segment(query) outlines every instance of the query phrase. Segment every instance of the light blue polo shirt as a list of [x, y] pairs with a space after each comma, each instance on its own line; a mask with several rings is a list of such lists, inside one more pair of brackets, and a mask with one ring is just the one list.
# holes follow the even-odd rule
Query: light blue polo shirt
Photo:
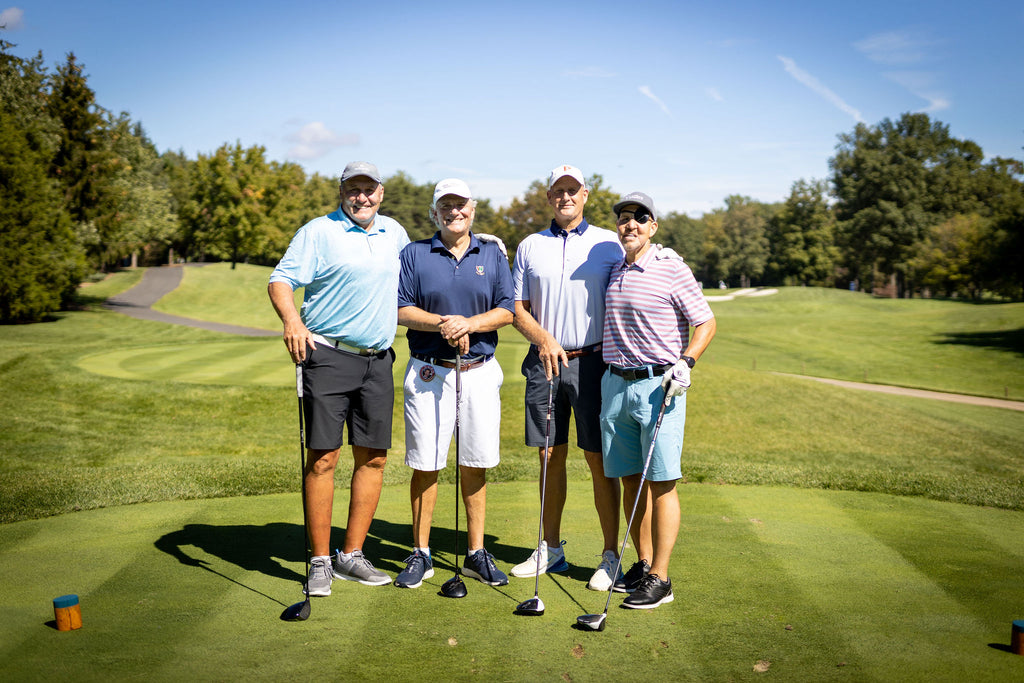
[[393, 344], [397, 325], [397, 296], [400, 252], [409, 241], [406, 231], [397, 221], [378, 214], [368, 232], [357, 225], [340, 208], [330, 214], [313, 219], [298, 230], [280, 262], [270, 277], [270, 282], [286, 282], [293, 290], [305, 287], [301, 313], [302, 321], [310, 331], [362, 348], [387, 348]]
[[567, 351], [601, 342], [605, 311], [605, 293], [612, 270], [623, 260], [624, 252], [615, 232], [590, 225], [584, 219], [580, 225], [567, 233], [553, 221], [548, 229], [528, 236], [519, 246], [516, 252], [512, 274], [515, 301], [529, 301], [532, 315]]

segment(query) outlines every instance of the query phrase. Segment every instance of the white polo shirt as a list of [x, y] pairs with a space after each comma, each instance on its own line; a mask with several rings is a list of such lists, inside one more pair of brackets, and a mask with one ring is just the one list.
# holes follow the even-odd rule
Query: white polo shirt
[[531, 313], [541, 326], [555, 337], [564, 350], [572, 350], [601, 342], [605, 310], [605, 293], [612, 270], [623, 260], [624, 253], [615, 232], [590, 225], [585, 220], [570, 232], [563, 231], [554, 221], [548, 229], [528, 236], [517, 248], [512, 272], [515, 301], [529, 301]]

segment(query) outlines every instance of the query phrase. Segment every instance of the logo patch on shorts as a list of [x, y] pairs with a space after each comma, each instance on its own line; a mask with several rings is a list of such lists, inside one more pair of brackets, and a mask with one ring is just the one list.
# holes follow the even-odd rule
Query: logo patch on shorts
[[432, 365], [426, 364], [421, 367], [419, 373], [420, 379], [425, 382], [429, 382], [433, 380], [436, 374], [434, 369]]
[[476, 265], [476, 273], [481, 276], [485, 275], [484, 274], [484, 266], [480, 265]]

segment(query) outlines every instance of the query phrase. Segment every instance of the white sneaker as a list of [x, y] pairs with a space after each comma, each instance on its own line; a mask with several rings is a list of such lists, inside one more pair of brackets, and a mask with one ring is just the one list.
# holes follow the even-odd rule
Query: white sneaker
[[621, 566], [618, 566], [618, 572], [614, 579], [612, 575], [619, 563], [614, 550], [608, 550], [603, 553], [601, 562], [587, 585], [587, 588], [596, 591], [608, 591], [611, 587], [616, 579], [622, 577]]
[[538, 554], [540, 554], [540, 574], [551, 572], [562, 572], [568, 570], [568, 564], [564, 556], [563, 546], [566, 541], [562, 541], [560, 545], [552, 549], [548, 547], [546, 541], [541, 541], [540, 545], [531, 555], [528, 559], [512, 568], [510, 573], [517, 578], [535, 577], [538, 573]]

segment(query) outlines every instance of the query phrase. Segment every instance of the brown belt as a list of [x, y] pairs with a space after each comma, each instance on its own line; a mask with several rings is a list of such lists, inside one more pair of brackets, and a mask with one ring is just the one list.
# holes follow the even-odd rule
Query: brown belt
[[570, 360], [601, 351], [602, 346], [602, 342], [594, 344], [565, 352], [568, 360]]
[[[415, 359], [437, 366], [450, 369], [456, 368], [456, 362], [452, 360], [436, 359], [422, 354], [414, 353], [409, 354]], [[474, 360], [461, 362], [461, 370], [465, 371], [473, 369], [482, 365], [494, 356], [477, 356]]]

